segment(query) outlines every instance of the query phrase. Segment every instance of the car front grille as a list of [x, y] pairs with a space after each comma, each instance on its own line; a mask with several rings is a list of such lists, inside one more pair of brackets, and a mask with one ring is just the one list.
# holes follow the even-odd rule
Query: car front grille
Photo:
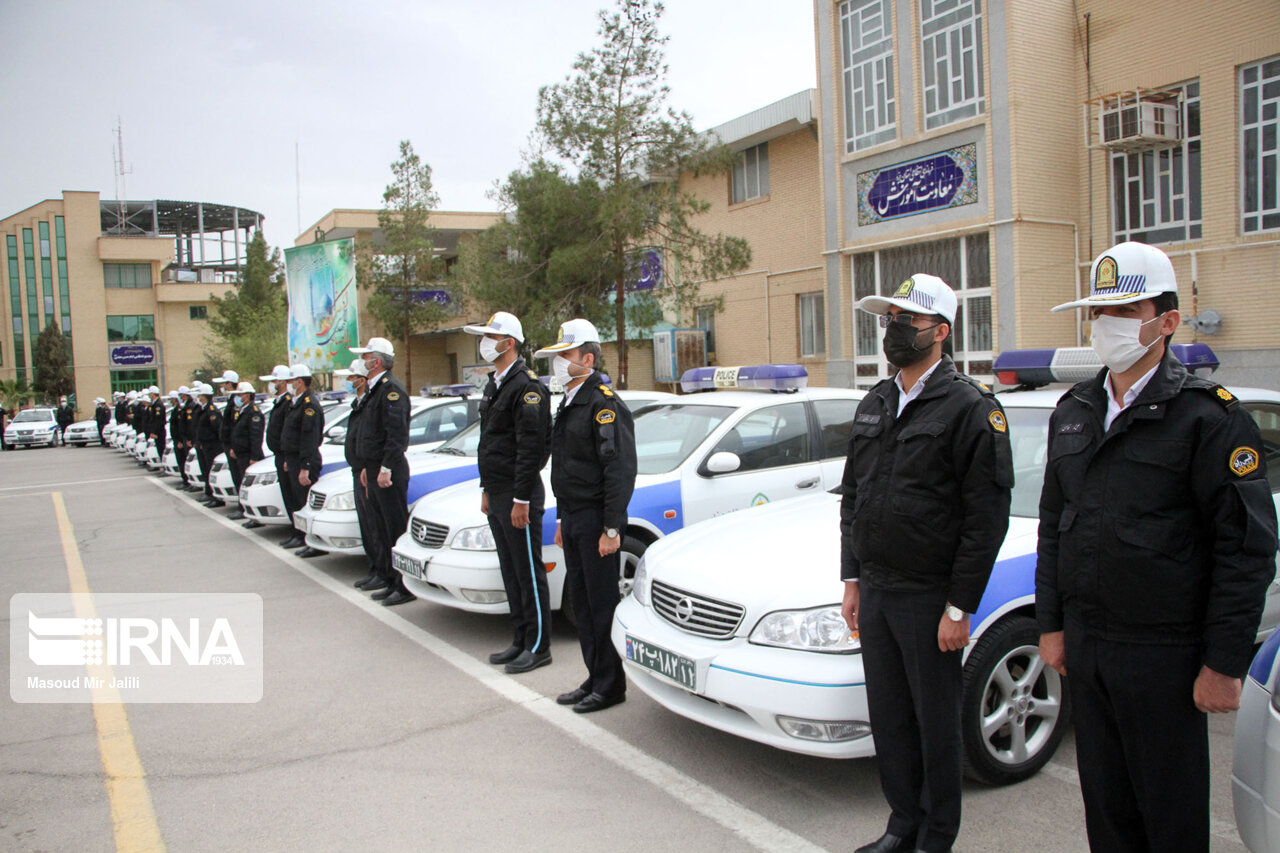
[[692, 593], [674, 586], [655, 580], [651, 587], [651, 596], [654, 609], [665, 620], [674, 626], [688, 632], [702, 636], [719, 638], [732, 636], [743, 619], [745, 608], [740, 605]]
[[430, 548], [441, 548], [449, 534], [449, 527], [419, 519], [411, 519], [411, 535], [418, 544]]
[[319, 492], [313, 489], [309, 495], [309, 505], [312, 510], [318, 510], [322, 509], [327, 497], [324, 493]]

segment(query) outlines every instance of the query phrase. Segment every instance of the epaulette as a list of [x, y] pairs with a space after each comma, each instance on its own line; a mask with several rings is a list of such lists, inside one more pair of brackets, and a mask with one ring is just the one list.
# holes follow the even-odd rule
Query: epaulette
[[537, 382], [538, 378], [536, 373], [531, 369], [527, 369], [526, 371], [529, 377]]
[[610, 398], [614, 397], [615, 395], [612, 389], [608, 386], [600, 385], [599, 388], [602, 393], [605, 397]]
[[986, 396], [994, 396], [993, 390], [986, 384], [968, 375], [957, 372], [954, 380], [966, 382], [975, 388], [981, 393]]
[[1208, 391], [1215, 400], [1225, 408], [1230, 408], [1238, 404], [1239, 400], [1235, 395], [1223, 386], [1219, 384], [1206, 382], [1202, 385], [1188, 383], [1187, 387]]

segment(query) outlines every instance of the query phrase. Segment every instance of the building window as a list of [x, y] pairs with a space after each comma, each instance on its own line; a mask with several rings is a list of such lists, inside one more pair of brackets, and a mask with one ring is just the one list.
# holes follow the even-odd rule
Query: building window
[[[950, 338], [957, 369], [979, 379], [991, 382], [994, 341], [988, 235], [983, 232], [958, 238], [911, 244], [853, 256], [854, 301], [875, 294], [888, 295], [905, 279], [916, 273], [926, 273], [939, 276], [955, 290], [958, 301], [957, 314]], [[868, 388], [892, 373], [881, 349], [881, 335], [876, 317], [861, 310], [854, 311], [855, 371], [857, 387]]]
[[715, 352], [715, 320], [716, 310], [714, 305], [706, 305], [695, 308], [695, 327], [706, 331], [706, 348], [708, 353]]
[[1115, 243], [1131, 240], [1154, 244], [1201, 239], [1200, 120], [1200, 88], [1197, 81], [1169, 90], [1183, 92], [1182, 113], [1183, 142], [1172, 146], [1145, 151], [1112, 154], [1112, 167]]
[[207, 306], [203, 305], [192, 305], [189, 309], [189, 318], [192, 320], [207, 320]]
[[1241, 71], [1243, 191], [1242, 195], [1243, 209], [1242, 228], [1245, 233], [1280, 229], [1280, 96], [1280, 56], [1261, 63], [1245, 67]]
[[800, 356], [805, 357], [817, 356], [825, 353], [825, 327], [824, 298], [821, 292], [798, 295], [798, 310], [800, 330]]
[[10, 314], [12, 321], [13, 333], [14, 363], [16, 371], [15, 377], [19, 384], [26, 385], [26, 360], [24, 330], [22, 315], [22, 303], [20, 285], [18, 244], [16, 235], [6, 235], [6, 242], [10, 299]]
[[106, 319], [109, 342], [124, 341], [148, 341], [155, 340], [154, 315], [108, 315]]
[[103, 268], [105, 288], [148, 288], [152, 287], [151, 264], [104, 263]]
[[926, 129], [933, 129], [966, 118], [982, 114], [985, 109], [981, 15], [981, 0], [920, 0], [924, 108]]
[[157, 383], [157, 369], [141, 369], [137, 370], [111, 371], [111, 392], [119, 391], [125, 393], [129, 391], [143, 390], [148, 387]]
[[896, 139], [896, 112], [892, 15], [892, 0], [848, 0], [840, 5], [840, 12], [846, 154]]
[[769, 174], [768, 143], [765, 142], [739, 153], [732, 172], [731, 181], [731, 202], [735, 204], [769, 194]]

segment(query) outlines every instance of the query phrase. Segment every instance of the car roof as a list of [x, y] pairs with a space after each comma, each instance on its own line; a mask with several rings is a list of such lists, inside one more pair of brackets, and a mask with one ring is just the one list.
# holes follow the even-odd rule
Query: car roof
[[[1006, 390], [996, 396], [1004, 408], [1054, 408], [1065, 393], [1073, 386], [1064, 384], [1027, 391]], [[1280, 391], [1246, 386], [1225, 386], [1238, 398], [1247, 404], [1251, 402], [1263, 402], [1280, 404]]]
[[707, 391], [680, 395], [669, 399], [664, 399], [656, 402], [663, 405], [694, 405], [727, 406], [735, 408], [761, 408], [772, 405], [807, 400], [839, 399], [860, 400], [867, 393], [860, 389], [815, 386], [793, 392], [777, 392], [741, 390]]

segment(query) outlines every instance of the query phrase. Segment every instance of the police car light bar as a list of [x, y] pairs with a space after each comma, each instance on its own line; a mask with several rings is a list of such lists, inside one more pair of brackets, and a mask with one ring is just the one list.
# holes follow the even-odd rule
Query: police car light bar
[[[1037, 387], [1057, 382], [1072, 383], [1089, 380], [1104, 366], [1092, 347], [1074, 347], [1069, 348], [1013, 350], [1003, 352], [996, 358], [993, 370], [1000, 385]], [[1203, 343], [1171, 344], [1170, 351], [1188, 370], [1210, 372], [1219, 367], [1219, 361], [1209, 346]]]
[[427, 386], [422, 389], [422, 396], [440, 397], [444, 396], [465, 397], [478, 392], [478, 389], [473, 385], [469, 383], [458, 384]]
[[343, 401], [347, 396], [347, 391], [331, 390], [322, 392], [318, 396], [322, 401], [329, 400]]
[[799, 364], [765, 364], [752, 366], [728, 367], [704, 367], [688, 369], [682, 376], [680, 381], [682, 391], [689, 393], [718, 389], [749, 389], [773, 391], [796, 391], [807, 387], [807, 371]]

